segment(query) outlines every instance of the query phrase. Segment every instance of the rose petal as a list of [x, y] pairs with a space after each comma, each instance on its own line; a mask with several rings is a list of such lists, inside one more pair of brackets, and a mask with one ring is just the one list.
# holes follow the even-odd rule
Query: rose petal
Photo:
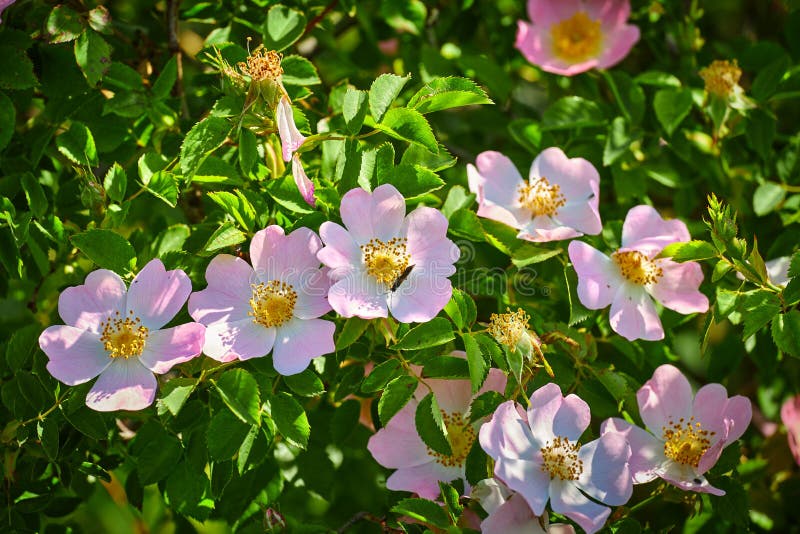
[[339, 280], [352, 273], [358, 266], [362, 265], [362, 252], [352, 235], [341, 226], [327, 220], [320, 227], [320, 235], [326, 246], [318, 251], [317, 256], [322, 263], [329, 268], [332, 280]]
[[95, 410], [103, 412], [121, 410], [129, 410], [134, 411], [143, 409], [151, 405], [155, 397], [157, 382], [155, 376], [139, 362], [139, 358], [115, 358], [110, 366], [105, 369], [86, 396], [86, 405]]
[[664, 454], [664, 442], [657, 439], [650, 433], [619, 418], [608, 418], [601, 427], [601, 434], [616, 433], [625, 438], [629, 444], [632, 453], [628, 463], [633, 484], [640, 484], [652, 481], [660, 475], [662, 465], [668, 460]]
[[444, 276], [450, 276], [456, 271], [452, 264], [459, 260], [460, 252], [458, 247], [447, 236], [448, 221], [440, 211], [429, 207], [420, 206], [411, 212], [405, 219], [401, 233], [407, 235], [407, 251], [411, 258], [411, 263], [415, 265], [423, 265], [437, 270], [437, 275]]
[[387, 489], [398, 491], [407, 491], [416, 493], [421, 497], [427, 499], [436, 499], [440, 493], [438, 482], [449, 482], [464, 477], [463, 467], [446, 467], [434, 461], [425, 464], [398, 469], [387, 479], [386, 484]]
[[229, 323], [225, 322], [213, 323], [206, 328], [203, 352], [208, 356], [223, 363], [237, 359], [244, 360], [257, 357], [263, 357], [271, 351], [276, 337], [275, 328], [267, 328], [255, 322], [250, 318]]
[[209, 286], [201, 291], [192, 293], [189, 298], [188, 309], [191, 316], [194, 320], [207, 325], [218, 321], [233, 322], [247, 318], [251, 309], [249, 302], [253, 292], [251, 284], [256, 281], [254, 272], [251, 266], [241, 258], [225, 254], [221, 254], [214, 257], [207, 267], [205, 276]]
[[615, 433], [605, 433], [598, 439], [582, 445], [578, 453], [578, 457], [583, 463], [584, 469], [577, 483], [578, 487], [592, 497], [599, 501], [610, 505], [617, 506], [624, 504], [630, 499], [633, 490], [631, 474], [629, 468], [629, 459], [631, 455], [631, 447], [623, 435]]
[[610, 258], [591, 246], [579, 241], [574, 241], [569, 244], [568, 253], [578, 276], [578, 287], [577, 291], [580, 302], [589, 309], [601, 309], [610, 305], [623, 282], [618, 269]]
[[378, 284], [374, 279], [362, 271], [356, 271], [332, 285], [328, 295], [328, 301], [335, 312], [346, 318], [357, 316], [364, 319], [371, 319], [388, 316], [388, 309], [387, 296], [389, 292]]
[[129, 312], [141, 319], [142, 324], [151, 330], [157, 330], [171, 320], [184, 305], [192, 290], [191, 281], [184, 271], [178, 269], [167, 272], [162, 262], [158, 259], [153, 259], [141, 270], [133, 280], [128, 291], [126, 307]]
[[479, 431], [479, 442], [481, 446], [488, 455], [497, 461], [500, 457], [520, 458], [531, 458], [540, 447], [539, 441], [535, 439], [527, 422], [520, 414], [514, 401], [506, 401], [498, 406], [490, 420], [483, 424]]
[[47, 328], [39, 337], [39, 345], [48, 358], [47, 370], [58, 380], [68, 385], [72, 386], [84, 383], [99, 375], [110, 365], [112, 360], [108, 355], [97, 334], [71, 326], [61, 325], [55, 325]]
[[319, 270], [320, 262], [317, 256], [318, 251], [322, 248], [322, 244], [318, 236], [310, 229], [303, 227], [297, 229], [285, 236], [283, 228], [277, 225], [272, 225], [255, 233], [252, 240], [250, 250], [251, 260], [258, 279], [263, 282], [278, 280], [293, 284], [300, 276]]
[[[624, 59], [639, 39], [640, 37], [640, 31], [638, 27], [634, 25], [619, 25], [611, 31], [606, 33], [608, 39], [604, 44], [603, 50], [598, 60], [597, 69], [606, 69], [615, 65]], [[617, 4], [627, 4], [627, 2], [614, 2]]]
[[657, 254], [666, 246], [675, 242], [685, 242], [691, 239], [690, 235], [686, 226], [682, 221], [676, 219], [666, 220], [651, 206], [639, 205], [629, 210], [623, 223], [621, 244], [623, 248], [634, 249], [645, 252], [649, 255]]
[[533, 513], [527, 503], [521, 495], [512, 495], [510, 499], [501, 505], [488, 516], [485, 520], [481, 522], [481, 530], [482, 534], [546, 534], [539, 523], [538, 519]]
[[405, 199], [395, 187], [389, 184], [385, 184], [378, 187], [371, 193], [359, 188], [352, 189], [345, 194], [341, 201], [340, 212], [344, 225], [358, 244], [362, 245], [375, 238], [385, 242], [399, 235], [405, 214]]
[[437, 273], [429, 273], [425, 269], [415, 268], [395, 291], [384, 290], [389, 308], [394, 318], [401, 322], [428, 322], [441, 311], [449, 301], [452, 296], [452, 285], [449, 279]]
[[81, 329], [99, 333], [101, 323], [116, 312], [124, 311], [127, 288], [121, 278], [111, 270], [99, 269], [88, 274], [83, 285], [65, 288], [60, 295], [58, 304], [59, 314], [66, 324]]
[[640, 414], [646, 426], [654, 432], [660, 434], [663, 428], [674, 422], [678, 421], [682, 418], [688, 421], [691, 416], [692, 404], [692, 392], [690, 384], [684, 375], [674, 366], [667, 364], [658, 367], [651, 378], [637, 391], [637, 399], [640, 410]]
[[649, 292], [664, 306], [681, 314], [704, 313], [708, 310], [709, 304], [708, 298], [697, 289], [703, 280], [703, 273], [699, 264], [695, 262], [677, 263], [667, 259], [663, 259], [656, 262], [662, 271], [662, 276], [649, 288]]
[[282, 96], [277, 105], [276, 113], [279, 136], [281, 141], [283, 161], [288, 162], [292, 159], [292, 154], [304, 143], [305, 138], [298, 130], [295, 123], [291, 104], [289, 100], [286, 96]]
[[197, 356], [202, 352], [205, 336], [205, 326], [199, 323], [187, 323], [175, 327], [150, 332], [145, 343], [145, 347], [139, 359], [144, 366], [156, 374], [163, 374], [170, 370], [173, 366], [190, 360]]
[[545, 506], [550, 496], [550, 475], [542, 469], [541, 465], [532, 461], [505, 457], [501, 457], [496, 461], [494, 474], [510, 488], [523, 496], [535, 515], [541, 515], [544, 511]]
[[316, 207], [316, 200], [314, 195], [315, 189], [314, 184], [308, 177], [297, 154], [294, 154], [292, 158], [292, 172], [295, 184], [306, 203], [313, 207]]
[[553, 511], [566, 516], [574, 521], [585, 530], [587, 534], [593, 534], [603, 527], [611, 512], [610, 508], [593, 502], [583, 495], [573, 483], [554, 479], [550, 489], [551, 495], [551, 506]]
[[313, 358], [334, 352], [335, 348], [333, 337], [335, 326], [333, 322], [317, 319], [303, 320], [295, 318], [277, 328], [277, 333], [273, 350], [273, 364], [276, 371], [282, 375], [292, 375], [300, 372], [307, 368]]
[[630, 341], [641, 339], [652, 341], [663, 339], [664, 335], [663, 329], [658, 315], [652, 300], [643, 287], [626, 282], [619, 287], [612, 302], [609, 317], [609, 321], [612, 329]]

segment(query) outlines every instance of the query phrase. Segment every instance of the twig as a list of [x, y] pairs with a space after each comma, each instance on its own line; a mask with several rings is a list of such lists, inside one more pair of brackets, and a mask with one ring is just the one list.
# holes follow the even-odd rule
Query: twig
[[338, 4], [339, 0], [332, 0], [324, 9], [321, 13], [316, 16], [309, 21], [301, 37], [302, 38], [306, 36], [318, 23], [324, 19], [327, 14], [335, 8]]
[[177, 96], [180, 100], [182, 118], [189, 119], [189, 111], [186, 99], [183, 83], [182, 52], [179, 45], [178, 32], [179, 8], [181, 0], [168, 0], [167, 18], [168, 34], [168, 44], [170, 53], [176, 58], [177, 76], [175, 88]]

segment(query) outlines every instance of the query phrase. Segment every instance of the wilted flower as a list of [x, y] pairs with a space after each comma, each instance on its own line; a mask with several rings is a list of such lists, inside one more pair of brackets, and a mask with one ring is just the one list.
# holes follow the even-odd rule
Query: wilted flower
[[330, 277], [334, 283], [328, 295], [328, 300], [335, 311], [345, 317], [357, 316], [366, 319], [388, 316], [389, 311], [400, 322], [426, 322], [436, 316], [452, 297], [452, 287], [449, 278], [455, 271], [454, 263], [459, 257], [458, 247], [446, 237], [448, 222], [442, 213], [433, 208], [420, 206], [406, 216], [405, 199], [393, 185], [385, 184], [378, 187], [371, 193], [360, 188], [352, 189], [342, 197], [340, 212], [345, 228], [335, 222], [325, 221], [320, 228], [320, 234], [325, 245], [317, 254], [321, 262], [330, 268]]
[[471, 492], [471, 497], [477, 500], [489, 515], [481, 522], [480, 527], [482, 534], [575, 534], [574, 528], [570, 525], [560, 524], [550, 524], [547, 515], [537, 517], [531, 510], [523, 496], [511, 490], [499, 480], [493, 478], [479, 481]]
[[635, 484], [645, 483], [659, 477], [681, 489], [722, 495], [726, 492], [711, 485], [703, 475], [717, 462], [724, 447], [740, 438], [750, 424], [752, 413], [750, 400], [740, 395], [729, 398], [724, 387], [719, 384], [708, 384], [702, 387], [694, 397], [688, 379], [673, 365], [661, 365], [636, 394], [641, 417], [649, 432], [618, 418], [611, 418], [604, 422], [601, 429], [602, 436], [619, 435], [627, 439], [631, 447], [630, 470]]
[[40, 336], [39, 343], [49, 360], [46, 368], [55, 378], [68, 385], [82, 384], [100, 375], [87, 395], [86, 404], [97, 411], [140, 410], [152, 404], [158, 382], [153, 373], [164, 374], [177, 364], [185, 362], [200, 354], [203, 345], [205, 328], [202, 324], [188, 323], [163, 329], [182, 307], [191, 291], [191, 281], [182, 270], [166, 271], [161, 261], [154, 258], [139, 272], [127, 289], [122, 279], [113, 271], [102, 269], [91, 272], [86, 278], [85, 284], [65, 289], [59, 297], [59, 313], [66, 325], [49, 326]]
[[477, 168], [469, 163], [467, 168], [470, 191], [476, 194], [479, 205], [477, 215], [501, 222], [519, 230], [517, 238], [538, 242], [568, 239], [586, 234], [598, 234], [602, 229], [598, 208], [599, 198], [599, 174], [590, 162], [582, 158], [568, 158], [560, 148], [552, 147], [543, 151], [534, 161], [531, 167], [528, 181], [524, 180], [510, 159], [498, 152], [490, 151], [480, 153], [476, 159]]
[[572, 76], [593, 68], [605, 69], [614, 65], [623, 59], [638, 40], [640, 35], [638, 27], [626, 23], [630, 13], [630, 4], [628, 0], [528, 0], [527, 7], [532, 24], [519, 20], [516, 46], [529, 61], [546, 71], [568, 76]]
[[203, 349], [206, 355], [223, 362], [261, 357], [272, 351], [274, 367], [280, 374], [289, 375], [303, 371], [314, 358], [334, 351], [334, 323], [317, 318], [331, 310], [326, 298], [329, 282], [316, 257], [321, 244], [317, 235], [307, 228], [298, 228], [287, 236], [280, 226], [272, 225], [256, 233], [249, 248], [253, 267], [240, 258], [224, 254], [218, 255], [210, 262], [206, 271], [207, 289], [192, 294], [189, 300], [189, 312], [195, 320], [207, 325], [206, 341]]
[[741, 77], [742, 73], [735, 59], [733, 62], [725, 60], [714, 60], [709, 66], [704, 68], [699, 71], [699, 75], [705, 81], [705, 89], [708, 93], [727, 98], [742, 90], [738, 83]]
[[502, 314], [492, 313], [487, 331], [502, 345], [511, 351], [516, 351], [528, 361], [534, 363], [541, 363], [552, 378], [553, 373], [541, 349], [541, 339], [529, 329], [529, 315], [521, 308], [514, 312], [508, 311]]
[[683, 314], [702, 313], [708, 310], [708, 298], [697, 289], [704, 278], [700, 265], [695, 262], [678, 263], [666, 258], [656, 258], [665, 247], [672, 243], [690, 241], [690, 235], [684, 223], [678, 220], [664, 220], [654, 208], [644, 205], [633, 207], [628, 213], [622, 227], [622, 247], [609, 257], [584, 242], [572, 241], [568, 248], [569, 256], [578, 275], [578, 298], [588, 309], [601, 309], [611, 305], [610, 323], [613, 330], [629, 340], [641, 339], [658, 340], [664, 337], [662, 325], [653, 303], [653, 298], [666, 307]]
[[479, 437], [481, 446], [495, 461], [494, 476], [523, 497], [535, 515], [542, 515], [549, 499], [553, 511], [569, 517], [590, 534], [602, 528], [611, 511], [608, 507], [589, 499], [584, 492], [597, 501], [610, 505], [623, 505], [632, 495], [632, 483], [628, 466], [631, 450], [623, 436], [608, 434], [583, 445], [577, 441], [590, 423], [590, 407], [574, 393], [564, 397], [558, 385], [551, 382], [532, 393], [527, 413], [513, 401], [504, 402], [495, 411], [491, 420], [481, 427]]

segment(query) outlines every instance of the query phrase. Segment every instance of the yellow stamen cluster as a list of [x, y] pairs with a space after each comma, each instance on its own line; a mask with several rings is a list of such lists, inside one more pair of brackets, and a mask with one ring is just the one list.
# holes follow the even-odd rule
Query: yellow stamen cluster
[[456, 413], [451, 414], [441, 411], [446, 429], [448, 434], [447, 438], [450, 445], [452, 454], [447, 456], [428, 448], [429, 455], [433, 456], [438, 463], [447, 467], [455, 467], [463, 465], [467, 457], [476, 438], [475, 430], [468, 420], [461, 414]]
[[705, 89], [708, 93], [715, 94], [722, 97], [728, 97], [732, 95], [743, 73], [735, 60], [731, 62], [727, 60], [715, 60], [709, 66], [704, 68], [699, 71], [699, 75], [705, 81]]
[[619, 269], [623, 277], [636, 284], [643, 285], [651, 284], [657, 282], [663, 275], [663, 270], [655, 262], [651, 260], [642, 252], [633, 250], [634, 251], [618, 251], [612, 254], [612, 259]]
[[603, 38], [600, 21], [591, 19], [585, 11], [578, 11], [575, 15], [556, 24], [551, 27], [552, 51], [560, 58], [571, 63], [579, 63], [597, 55], [600, 50]]
[[110, 358], [124, 357], [126, 359], [133, 356], [137, 357], [141, 355], [145, 346], [148, 335], [149, 329], [141, 324], [141, 320], [130, 312], [130, 317], [122, 318], [120, 312], [116, 312], [114, 316], [106, 319], [101, 325], [101, 334], [100, 339]]
[[564, 206], [566, 202], [564, 195], [560, 192], [560, 186], [556, 184], [551, 185], [545, 177], [542, 177], [530, 183], [523, 183], [519, 188], [519, 201], [522, 206], [529, 210], [534, 217], [543, 215], [548, 216], [555, 216], [560, 208]]
[[510, 349], [514, 349], [525, 334], [527, 334], [529, 327], [529, 317], [527, 313], [520, 308], [516, 312], [512, 312], [507, 308], [507, 313], [501, 314], [493, 313], [490, 317], [490, 323], [487, 331], [500, 343], [507, 346]]
[[252, 284], [253, 293], [249, 302], [252, 310], [248, 315], [252, 316], [254, 322], [268, 328], [281, 326], [292, 318], [294, 309], [297, 299], [297, 294], [291, 285], [275, 280], [266, 283]]
[[366, 266], [367, 273], [383, 285], [390, 286], [400, 277], [409, 265], [410, 256], [407, 252], [407, 238], [393, 238], [386, 242], [374, 238], [366, 244], [361, 246], [364, 262]]
[[281, 65], [282, 55], [276, 51], [259, 48], [247, 57], [246, 63], [240, 62], [236, 65], [242, 73], [250, 77], [253, 82], [258, 82], [266, 80], [277, 80], [282, 76], [283, 72]]
[[662, 427], [662, 434], [665, 442], [664, 452], [667, 457], [681, 464], [697, 468], [700, 460], [703, 455], [709, 448], [711, 444], [710, 438], [714, 436], [716, 432], [710, 432], [703, 429], [701, 423], [696, 421], [691, 417], [687, 422], [682, 417], [677, 422], [670, 420], [667, 426]]
[[566, 437], [556, 437], [543, 448], [541, 450], [543, 460], [542, 471], [549, 473], [551, 480], [557, 478], [564, 480], [577, 480], [583, 472], [583, 463], [578, 457], [578, 453], [581, 447], [579, 443], [571, 443]]

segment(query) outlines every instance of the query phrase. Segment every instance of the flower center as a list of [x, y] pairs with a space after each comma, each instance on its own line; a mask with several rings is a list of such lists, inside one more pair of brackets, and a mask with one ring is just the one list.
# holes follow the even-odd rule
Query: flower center
[[655, 283], [662, 277], [663, 271], [655, 262], [649, 259], [646, 255], [639, 251], [618, 251], [612, 254], [612, 258], [618, 267], [623, 277], [636, 284], [643, 285]]
[[529, 317], [527, 313], [520, 308], [516, 312], [512, 312], [507, 308], [508, 313], [500, 314], [493, 313], [490, 317], [490, 323], [487, 331], [500, 343], [512, 349], [516, 347], [518, 343], [527, 332], [529, 328]]
[[577, 480], [582, 473], [583, 469], [583, 463], [578, 457], [578, 452], [580, 449], [580, 443], [571, 443], [566, 437], [555, 437], [549, 444], [541, 449], [543, 460], [542, 471], [549, 473], [551, 479], [558, 478], [562, 480]]
[[258, 82], [266, 80], [277, 80], [282, 76], [283, 72], [281, 64], [282, 55], [275, 51], [263, 48], [259, 48], [247, 57], [246, 63], [240, 61], [237, 65], [242, 73], [250, 77], [253, 82]]
[[428, 448], [429, 455], [433, 456], [437, 462], [444, 466], [451, 467], [459, 466], [463, 465], [467, 457], [476, 438], [475, 430], [468, 420], [461, 414], [455, 413], [450, 415], [442, 410], [442, 416], [448, 435], [447, 437], [449, 442], [452, 454], [447, 456], [441, 454]]
[[280, 326], [292, 318], [297, 296], [291, 285], [275, 280], [266, 283], [252, 284], [253, 291], [250, 303], [252, 311], [247, 314], [252, 316], [254, 322], [268, 328]]
[[601, 21], [590, 18], [585, 11], [578, 11], [575, 15], [556, 24], [551, 27], [551, 36], [554, 53], [562, 59], [572, 63], [580, 62], [596, 55], [599, 51], [602, 39]]
[[555, 216], [560, 208], [564, 206], [566, 202], [564, 195], [560, 192], [560, 186], [555, 184], [552, 186], [546, 178], [542, 177], [527, 184], [523, 183], [519, 188], [519, 202], [527, 209], [531, 212], [534, 217], [542, 215], [549, 216]]
[[710, 438], [716, 434], [703, 429], [701, 423], [696, 421], [691, 417], [687, 422], [682, 418], [677, 422], [670, 420], [668, 425], [662, 428], [664, 443], [664, 452], [667, 457], [679, 463], [697, 468], [702, 455], [710, 448]]
[[127, 359], [132, 356], [139, 357], [142, 353], [150, 330], [141, 324], [141, 320], [130, 313], [130, 317], [121, 318], [121, 314], [117, 311], [115, 316], [107, 318], [101, 325], [102, 329], [100, 338], [110, 358], [123, 357]]
[[390, 286], [405, 272], [410, 260], [410, 256], [407, 252], [407, 238], [393, 238], [386, 243], [376, 238], [374, 238], [361, 247], [368, 274], [382, 284]]
[[699, 75], [705, 81], [705, 89], [708, 93], [712, 93], [722, 97], [727, 97], [732, 94], [741, 77], [742, 73], [736, 61], [730, 62], [726, 60], [715, 60], [709, 66], [704, 68], [699, 71]]

